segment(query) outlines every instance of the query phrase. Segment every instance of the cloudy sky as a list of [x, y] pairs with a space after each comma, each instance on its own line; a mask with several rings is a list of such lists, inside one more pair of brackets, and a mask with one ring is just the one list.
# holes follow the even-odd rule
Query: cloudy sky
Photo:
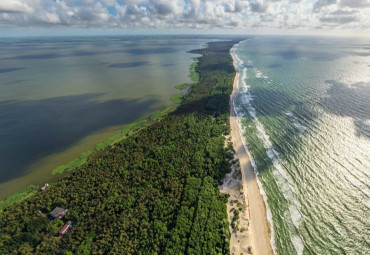
[[130, 33], [181, 32], [216, 33], [311, 33], [351, 34], [370, 35], [370, 0], [0, 0], [0, 35], [11, 35], [19, 33], [32, 34], [54, 32], [62, 33], [87, 31], [99, 33], [120, 31]]

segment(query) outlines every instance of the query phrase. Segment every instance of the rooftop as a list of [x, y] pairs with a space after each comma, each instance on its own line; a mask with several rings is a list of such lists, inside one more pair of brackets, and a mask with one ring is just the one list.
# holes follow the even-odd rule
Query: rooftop
[[64, 216], [68, 210], [69, 209], [65, 209], [60, 207], [56, 207], [50, 214], [52, 217], [56, 218], [60, 218], [64, 217]]

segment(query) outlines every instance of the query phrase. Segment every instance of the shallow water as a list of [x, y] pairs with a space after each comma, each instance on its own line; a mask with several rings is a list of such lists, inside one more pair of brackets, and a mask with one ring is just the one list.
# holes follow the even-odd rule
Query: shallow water
[[171, 104], [169, 97], [180, 92], [173, 87], [177, 84], [189, 81], [189, 67], [195, 55], [187, 53], [188, 50], [199, 48], [212, 38], [186, 37], [110, 37], [106, 38], [90, 37], [2, 39], [0, 43], [0, 199], [21, 188], [30, 184], [38, 184], [58, 178], [49, 175], [52, 169], [69, 161], [120, 131], [123, 126], [148, 116], [148, 114]]
[[266, 37], [261, 36], [243, 42], [234, 49], [239, 59], [238, 63], [241, 73], [239, 83], [239, 92], [235, 104], [242, 126], [247, 145], [258, 170], [263, 188], [267, 194], [268, 205], [271, 210], [275, 236], [275, 245], [278, 254], [370, 254], [370, 62], [369, 41], [351, 38], [285, 37]]

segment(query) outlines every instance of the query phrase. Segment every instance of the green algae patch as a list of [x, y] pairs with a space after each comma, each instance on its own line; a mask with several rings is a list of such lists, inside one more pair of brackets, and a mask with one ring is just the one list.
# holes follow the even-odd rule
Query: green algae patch
[[174, 94], [176, 95], [171, 96], [170, 101], [176, 104], [180, 104], [181, 102], [181, 100], [182, 96], [178, 94]]
[[174, 87], [179, 90], [183, 90], [192, 85], [188, 83], [181, 83], [183, 84], [179, 84]]
[[198, 67], [198, 59], [197, 57], [193, 57], [195, 58], [191, 58], [193, 59], [193, 63], [190, 66], [190, 72], [189, 76], [192, 81], [194, 82], [198, 82], [200, 79], [200, 77]]

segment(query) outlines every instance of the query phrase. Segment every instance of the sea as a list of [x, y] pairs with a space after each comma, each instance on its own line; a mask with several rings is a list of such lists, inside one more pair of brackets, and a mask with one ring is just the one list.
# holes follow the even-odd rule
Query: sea
[[172, 104], [170, 100], [171, 95], [182, 93], [174, 88], [177, 84], [190, 82], [189, 67], [197, 55], [188, 53], [189, 50], [201, 48], [206, 42], [213, 41], [213, 37], [185, 36], [112, 36], [108, 37], [54, 37], [0, 38], [0, 199], [31, 184], [43, 184], [61, 177], [50, 175], [53, 169], [78, 157], [81, 153], [93, 149], [95, 145], [118, 133], [128, 124], [146, 118], [152, 113]]
[[271, 242], [276, 254], [286, 255], [295, 254], [370, 254], [370, 40], [365, 38], [269, 36], [255, 36], [235, 45], [231, 51], [236, 59], [240, 74], [238, 85], [239, 91], [234, 102], [245, 145], [251, 158], [255, 171], [258, 175], [260, 189], [267, 205], [267, 213], [272, 230]]

